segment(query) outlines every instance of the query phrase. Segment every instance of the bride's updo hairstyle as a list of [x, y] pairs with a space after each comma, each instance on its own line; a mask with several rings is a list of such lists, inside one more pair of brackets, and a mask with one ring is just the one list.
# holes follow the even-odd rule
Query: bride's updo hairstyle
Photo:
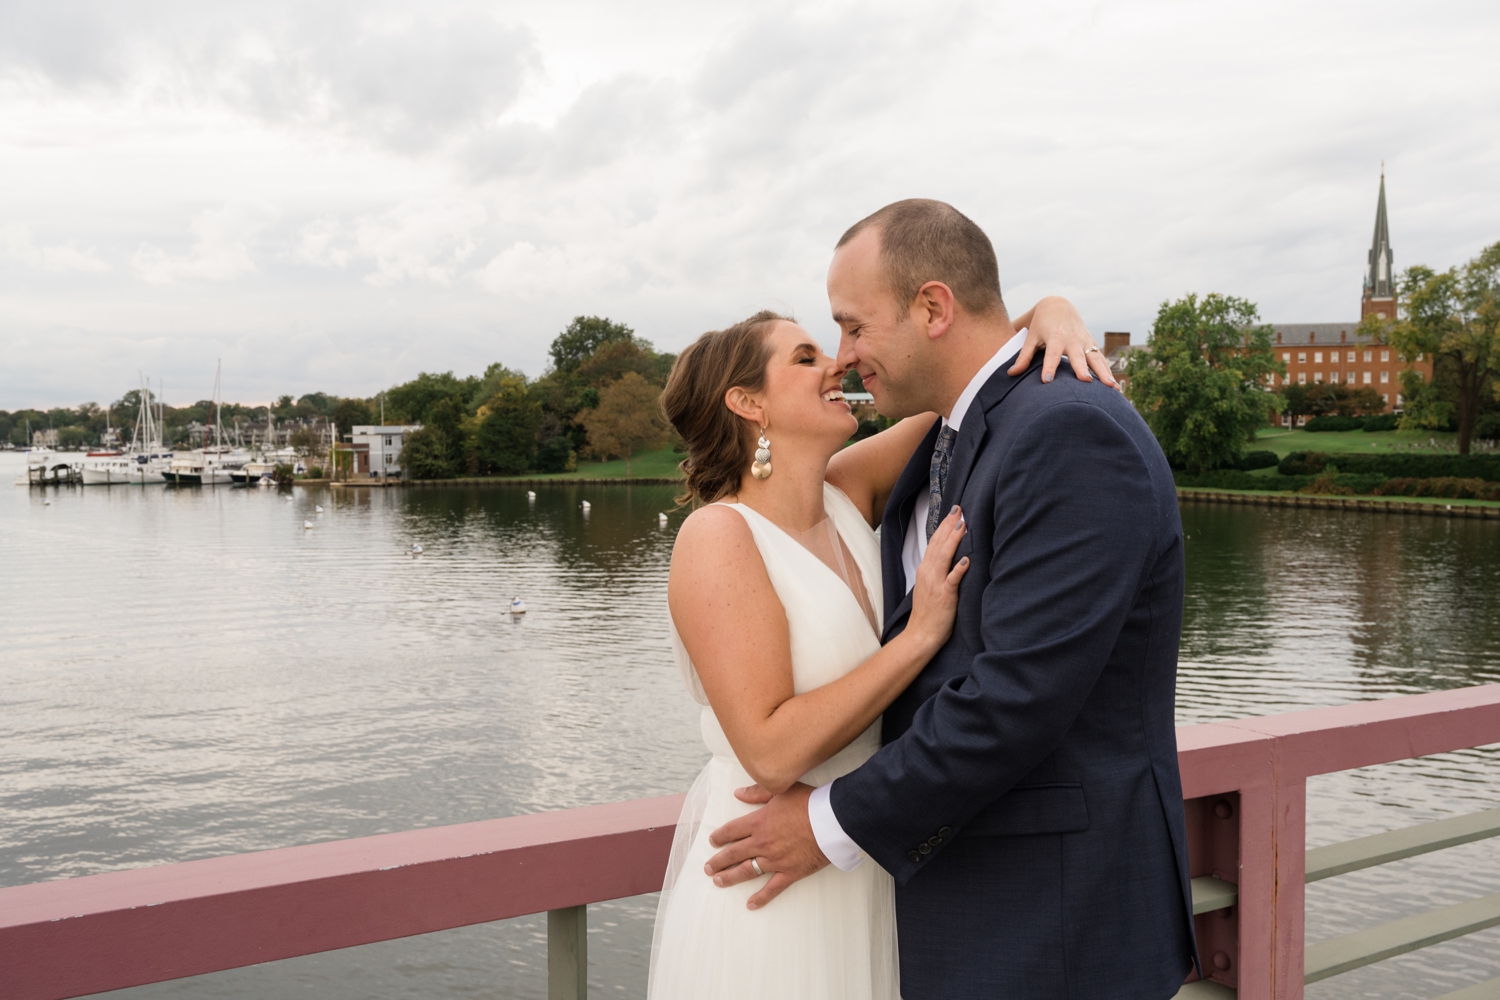
[[754, 428], [727, 408], [724, 397], [733, 386], [755, 393], [764, 387], [772, 350], [768, 335], [776, 323], [793, 320], [765, 309], [728, 328], [703, 334], [677, 357], [660, 398], [666, 417], [685, 441], [687, 456], [679, 465], [686, 478], [686, 492], [678, 498], [678, 503], [708, 504], [736, 491], [752, 459], [755, 437]]

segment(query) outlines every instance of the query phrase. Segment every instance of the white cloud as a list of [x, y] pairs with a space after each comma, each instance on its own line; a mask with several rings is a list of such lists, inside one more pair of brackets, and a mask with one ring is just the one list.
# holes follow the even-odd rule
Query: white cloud
[[99, 273], [111, 270], [111, 266], [99, 258], [93, 249], [81, 249], [71, 244], [48, 246], [36, 246], [29, 230], [19, 226], [0, 228], [0, 246], [9, 259], [28, 266], [55, 272]]
[[133, 267], [140, 278], [150, 284], [167, 284], [181, 280], [206, 281], [226, 281], [257, 271], [250, 251], [256, 236], [272, 222], [278, 214], [275, 208], [266, 203], [252, 200], [233, 200], [217, 209], [205, 210], [194, 219], [191, 228], [197, 239], [190, 253], [174, 257], [156, 246], [142, 245], [132, 256]]
[[451, 284], [457, 271], [472, 255], [478, 244], [478, 233], [488, 218], [484, 205], [470, 201], [413, 200], [379, 216], [360, 219], [355, 226], [353, 253], [373, 261], [375, 268], [365, 279], [371, 285], [384, 286], [410, 279], [445, 286]]
[[[1500, 137], [1489, 125], [1500, 102], [1500, 76], [1488, 69], [1500, 6], [1461, 0], [1412, 17], [1393, 0], [1323, 6], [1271, 0], [1252, 8], [1146, 0], [1097, 5], [774, 1], [437, 0], [306, 3], [82, 0], [0, 4], [0, 219], [36, 235], [0, 241], [1, 405], [31, 401], [48, 372], [67, 373], [52, 402], [118, 394], [111, 372], [146, 367], [186, 384], [213, 367], [208, 343], [245, 344], [236, 375], [265, 395], [321, 389], [366, 394], [420, 369], [478, 371], [494, 360], [539, 373], [549, 339], [579, 312], [616, 316], [669, 350], [771, 301], [796, 310], [817, 336], [830, 337], [822, 282], [832, 244], [848, 224], [890, 200], [917, 195], [948, 199], [981, 223], [997, 244], [1007, 297], [1019, 308], [1043, 293], [1067, 290], [1096, 329], [1145, 331], [1163, 298], [1215, 290], [1252, 299], [1270, 321], [1335, 320], [1355, 315], [1381, 160], [1385, 159], [1397, 266], [1458, 264], [1500, 237]], [[86, 344], [114, 344], [107, 365]]]

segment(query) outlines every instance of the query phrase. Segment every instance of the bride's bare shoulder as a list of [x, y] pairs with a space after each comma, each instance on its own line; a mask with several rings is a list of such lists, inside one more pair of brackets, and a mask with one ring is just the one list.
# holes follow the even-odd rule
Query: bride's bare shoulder
[[679, 530], [674, 546], [668, 580], [668, 598], [680, 631], [695, 611], [718, 614], [731, 607], [743, 609], [776, 601], [774, 588], [750, 527], [742, 513], [730, 507], [708, 505], [688, 516]]
[[675, 540], [673, 561], [675, 565], [682, 558], [697, 558], [717, 553], [728, 556], [737, 551], [754, 551], [754, 537], [744, 517], [738, 510], [723, 504], [710, 504], [698, 508], [683, 522]]

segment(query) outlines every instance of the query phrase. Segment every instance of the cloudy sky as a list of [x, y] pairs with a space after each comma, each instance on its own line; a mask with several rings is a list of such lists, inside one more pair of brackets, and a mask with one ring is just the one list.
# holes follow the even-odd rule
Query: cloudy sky
[[207, 397], [221, 357], [226, 398], [252, 402], [314, 390], [365, 396], [423, 370], [474, 373], [496, 359], [540, 375], [551, 338], [577, 313], [610, 315], [668, 350], [765, 305], [792, 310], [831, 345], [823, 278], [832, 245], [847, 225], [892, 199], [919, 195], [949, 200], [983, 225], [997, 245], [1007, 300], [1014, 309], [1053, 291], [1073, 297], [1095, 330], [1129, 330], [1141, 341], [1161, 300], [1195, 290], [1248, 296], [1271, 322], [1354, 318], [1383, 159], [1397, 266], [1459, 263], [1500, 238], [1500, 74], [1495, 71], [1500, 4], [1112, 3], [576, 2], [451, 3], [0, 0], [0, 408], [115, 400], [144, 373], [165, 379], [169, 403]]

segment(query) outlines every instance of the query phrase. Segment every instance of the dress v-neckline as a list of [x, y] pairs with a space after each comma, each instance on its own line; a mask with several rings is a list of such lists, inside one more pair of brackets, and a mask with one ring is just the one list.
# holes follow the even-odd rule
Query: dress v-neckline
[[[778, 532], [800, 552], [838, 582], [840, 591], [853, 601], [860, 616], [871, 628], [877, 639], [881, 636], [878, 622], [871, 621], [849, 583], [787, 530], [765, 515], [746, 504], [740, 502], [728, 503], [716, 501], [720, 504], [748, 511]], [[874, 595], [870, 593], [865, 570], [859, 564], [835, 523], [834, 535], [853, 563], [858, 572], [872, 610], [876, 607]], [[826, 515], [830, 520], [833, 515]]]

